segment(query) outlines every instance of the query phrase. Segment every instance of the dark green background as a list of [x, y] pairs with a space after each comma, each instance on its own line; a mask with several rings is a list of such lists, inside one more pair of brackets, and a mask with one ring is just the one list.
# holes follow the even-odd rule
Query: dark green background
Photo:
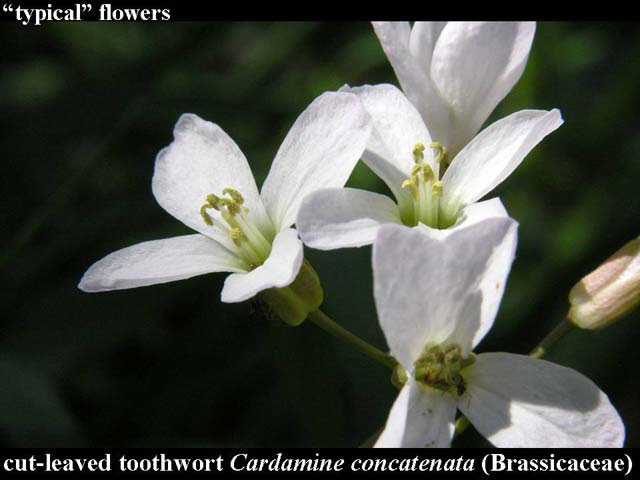
[[[279, 144], [298, 114], [319, 94], [345, 84], [397, 82], [368, 23], [156, 23], [62, 23], [26, 28], [4, 21], [1, 30], [0, 108], [2, 113], [2, 174], [0, 280], [0, 445], [11, 446], [357, 446], [383, 424], [396, 394], [386, 369], [309, 324], [291, 328], [273, 326], [252, 314], [250, 304], [222, 304], [218, 301], [225, 274], [213, 274], [164, 285], [100, 294], [85, 294], [75, 287], [92, 262], [115, 250], [142, 241], [190, 233], [188, 229], [161, 209], [150, 192], [155, 154], [171, 141], [172, 128], [180, 113], [192, 112], [221, 125], [246, 153], [260, 186]], [[573, 284], [624, 243], [638, 235], [640, 160], [640, 56], [640, 30], [637, 24], [578, 24], [540, 23], [523, 77], [489, 121], [523, 108], [561, 109], [566, 124], [549, 136], [497, 190], [510, 214], [520, 222], [518, 251], [496, 325], [477, 350], [525, 353], [567, 312], [567, 293]], [[628, 446], [640, 446], [638, 363], [640, 359], [639, 311], [601, 332], [574, 332], [554, 349], [548, 358], [582, 371], [606, 391], [626, 422]], [[326, 312], [348, 328], [384, 348], [373, 305], [369, 247], [330, 252], [306, 251], [324, 281]], [[348, 185], [384, 192], [381, 181], [359, 164]], [[484, 445], [482, 438], [470, 428], [458, 444]]]

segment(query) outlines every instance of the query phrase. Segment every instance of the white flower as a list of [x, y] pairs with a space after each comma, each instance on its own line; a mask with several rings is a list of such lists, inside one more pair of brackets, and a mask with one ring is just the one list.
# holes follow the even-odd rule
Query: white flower
[[[319, 190], [305, 199], [298, 216], [297, 227], [303, 241], [310, 247], [325, 250], [366, 245], [374, 242], [379, 226], [390, 223], [404, 224], [411, 227], [421, 224], [437, 229], [463, 228], [488, 217], [506, 216], [506, 211], [498, 199], [475, 203], [508, 177], [535, 145], [563, 123], [559, 111], [523, 110], [493, 123], [480, 133], [448, 163], [444, 149], [433, 140], [419, 113], [398, 88], [391, 85], [377, 85], [344, 89], [357, 95], [372, 118], [373, 130], [362, 160], [388, 185], [398, 204], [385, 195], [349, 188]], [[440, 233], [429, 229], [431, 235], [445, 235], [452, 232], [444, 230]]]
[[421, 113], [433, 137], [443, 144], [452, 154], [456, 153], [474, 137], [488, 116], [518, 81], [525, 67], [535, 32], [535, 22], [416, 22], [412, 28], [408, 22], [373, 22], [373, 27], [406, 95]]
[[391, 226], [382, 227], [373, 249], [374, 291], [379, 320], [392, 354], [406, 370], [408, 378], [392, 408], [385, 427], [375, 445], [379, 447], [449, 447], [453, 434], [456, 409], [460, 409], [480, 433], [497, 447], [619, 447], [624, 442], [624, 425], [606, 395], [591, 381], [574, 370], [527, 356], [504, 353], [484, 353], [474, 356], [471, 352], [492, 326], [515, 252], [517, 223], [509, 218], [492, 218], [452, 234], [444, 241], [428, 237], [413, 229]]
[[358, 99], [352, 94], [340, 92], [327, 92], [316, 99], [297, 119], [279, 149], [260, 193], [245, 157], [234, 141], [217, 125], [190, 114], [182, 115], [175, 126], [173, 143], [158, 153], [152, 183], [152, 189], [158, 203], [173, 216], [199, 233], [141, 243], [112, 253], [90, 267], [80, 282], [79, 288], [88, 292], [94, 292], [137, 287], [174, 281], [212, 272], [234, 272], [226, 278], [221, 297], [223, 302], [239, 302], [252, 297], [262, 290], [289, 285], [295, 278], [303, 260], [303, 248], [295, 230], [291, 228], [302, 200], [308, 194], [319, 188], [343, 186], [363, 151], [370, 132], [369, 120]]

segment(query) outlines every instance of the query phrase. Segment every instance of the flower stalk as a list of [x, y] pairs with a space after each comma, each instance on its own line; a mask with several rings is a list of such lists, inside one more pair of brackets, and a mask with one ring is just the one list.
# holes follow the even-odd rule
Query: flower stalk
[[308, 319], [322, 329], [352, 345], [358, 350], [382, 364], [393, 369], [397, 365], [397, 361], [390, 355], [378, 349], [338, 324], [319, 309], [309, 314]]

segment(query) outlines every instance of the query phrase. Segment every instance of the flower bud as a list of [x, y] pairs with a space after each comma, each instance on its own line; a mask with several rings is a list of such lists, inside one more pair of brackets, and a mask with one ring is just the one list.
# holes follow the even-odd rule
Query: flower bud
[[290, 326], [298, 326], [305, 320], [308, 314], [318, 309], [323, 302], [323, 291], [317, 274], [309, 262], [305, 258], [299, 272], [294, 281], [286, 287], [264, 290], [258, 294], [258, 298], [268, 311], [270, 318], [274, 316]]
[[586, 276], [572, 288], [569, 294], [569, 299], [571, 306], [568, 317], [573, 323], [582, 328], [589, 329], [596, 329], [606, 326], [630, 311], [640, 303], [640, 236], [625, 245], [595, 270]]
[[400, 389], [404, 386], [408, 379], [408, 374], [405, 368], [401, 364], [397, 364], [394, 368], [392, 372], [391, 378], [391, 382], [396, 388]]

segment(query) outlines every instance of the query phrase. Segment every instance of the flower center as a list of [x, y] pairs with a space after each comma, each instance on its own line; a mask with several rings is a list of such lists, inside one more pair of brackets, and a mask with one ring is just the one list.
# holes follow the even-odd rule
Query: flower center
[[[248, 208], [243, 207], [244, 198], [236, 189], [226, 188], [221, 193], [229, 198], [219, 197], [214, 194], [206, 195], [206, 202], [200, 207], [200, 213], [204, 221], [208, 225], [217, 227], [229, 236], [238, 249], [238, 253], [247, 261], [251, 270], [263, 264], [270, 254], [272, 245], [263, 235], [247, 216]], [[219, 212], [226, 225], [209, 214], [209, 208]]]
[[443, 185], [440, 179], [446, 168], [447, 153], [444, 147], [437, 141], [429, 145], [433, 152], [434, 159], [433, 168], [425, 161], [424, 151], [426, 147], [422, 144], [416, 144], [412, 151], [415, 164], [411, 171], [410, 177], [403, 182], [401, 187], [410, 190], [413, 200], [413, 215], [408, 215], [410, 226], [415, 226], [420, 222], [434, 228], [447, 228], [453, 224], [441, 212], [440, 200], [443, 194]]
[[462, 358], [461, 349], [458, 345], [454, 344], [446, 345], [442, 344], [427, 347], [421, 356], [415, 363], [415, 378], [418, 383], [446, 392], [455, 393], [459, 396], [465, 393], [466, 389], [466, 384], [463, 376], [461, 372], [464, 368], [474, 363], [475, 360], [473, 354], [466, 358]]

